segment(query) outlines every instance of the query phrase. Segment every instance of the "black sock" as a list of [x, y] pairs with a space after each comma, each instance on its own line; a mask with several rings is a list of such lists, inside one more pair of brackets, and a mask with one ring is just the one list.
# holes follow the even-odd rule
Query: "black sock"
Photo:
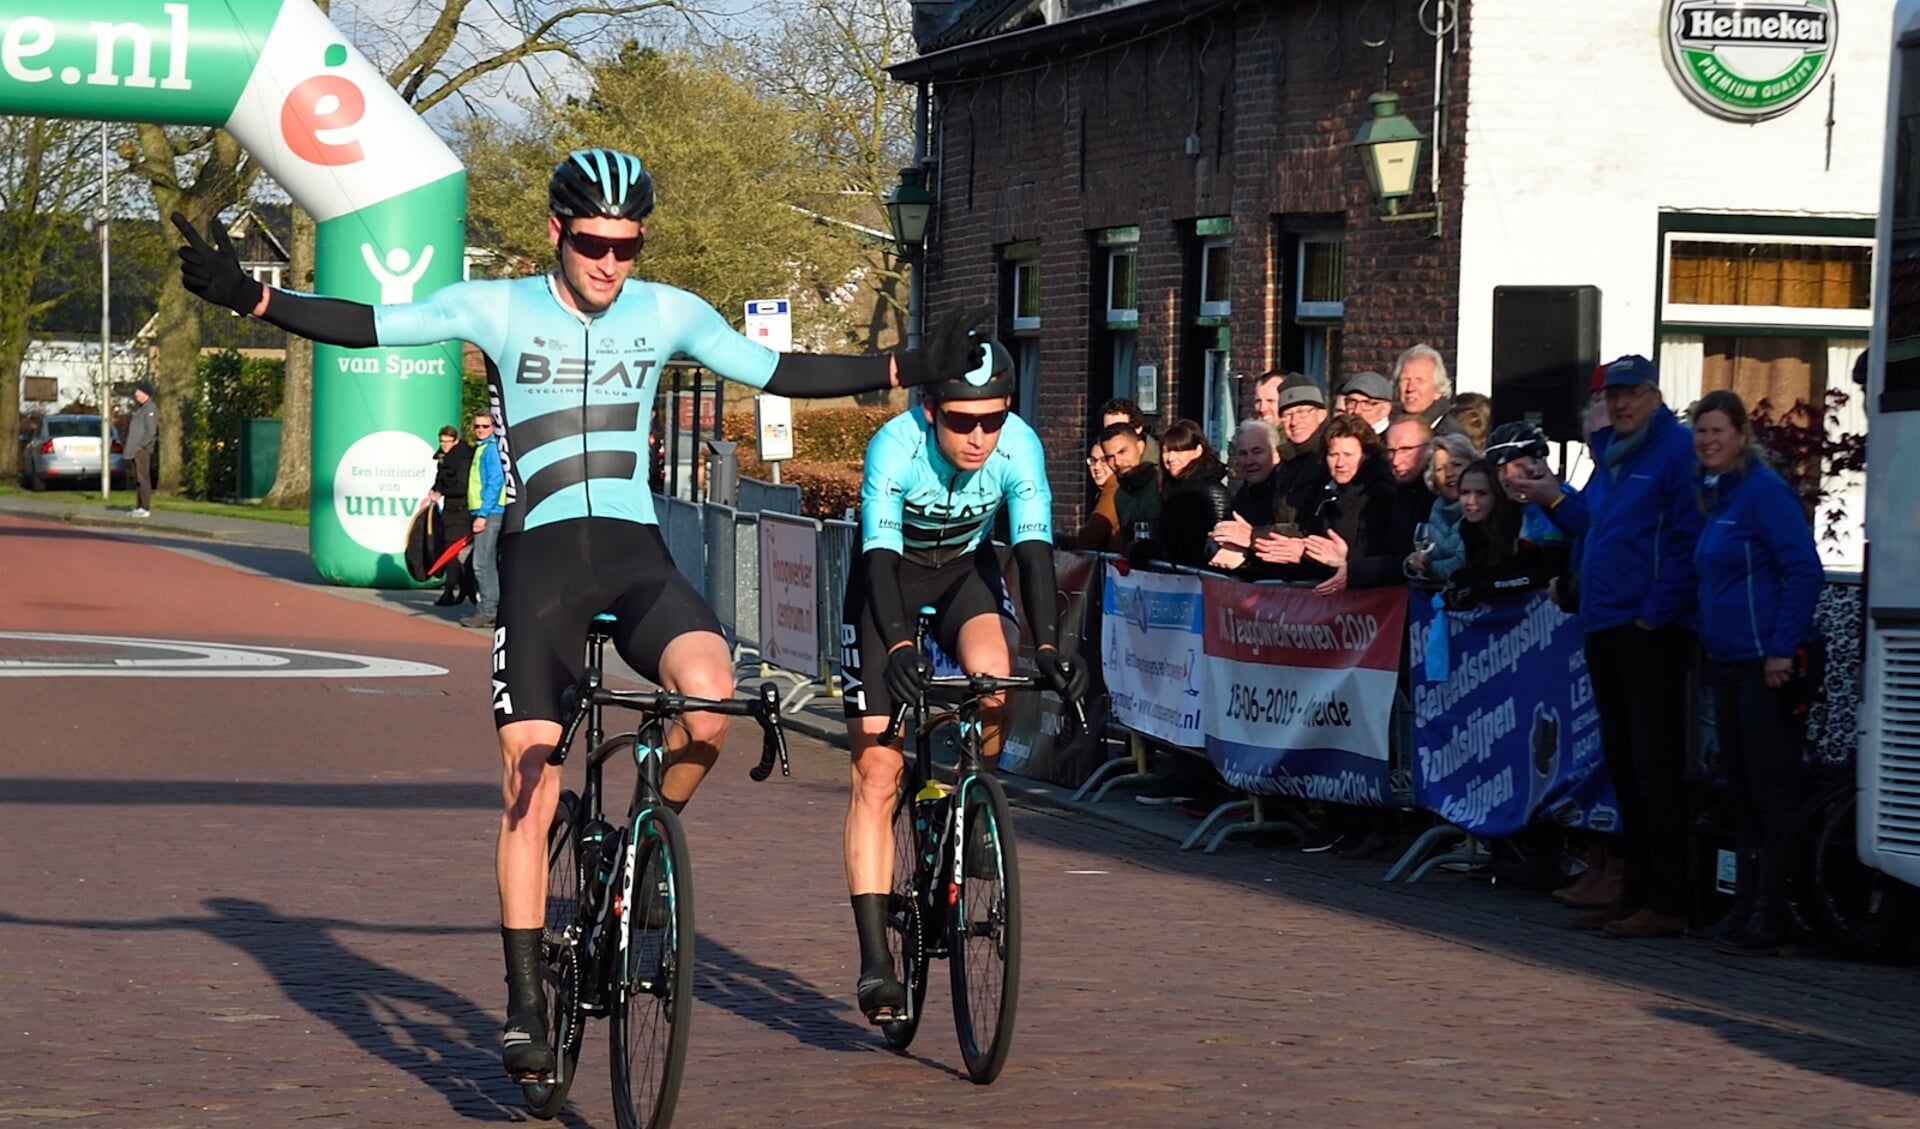
[[884, 974], [892, 977], [894, 961], [888, 947], [886, 935], [886, 910], [888, 895], [883, 893], [852, 895], [851, 900], [860, 945], [862, 977]]

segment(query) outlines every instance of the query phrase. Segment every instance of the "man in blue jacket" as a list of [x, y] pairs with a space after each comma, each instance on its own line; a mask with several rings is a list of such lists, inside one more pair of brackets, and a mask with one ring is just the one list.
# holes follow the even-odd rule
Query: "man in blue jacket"
[[1695, 460], [1690, 433], [1663, 401], [1654, 364], [1632, 354], [1606, 365], [1602, 380], [1610, 425], [1595, 432], [1590, 441], [1596, 468], [1581, 491], [1565, 495], [1552, 477], [1515, 481], [1507, 487], [1516, 500], [1545, 506], [1553, 522], [1582, 544], [1580, 612], [1587, 632], [1585, 650], [1607, 768], [1618, 798], [1628, 866], [1620, 901], [1575, 920], [1575, 925], [1626, 938], [1678, 937], [1688, 925], [1690, 898], [1687, 882], [1690, 815], [1685, 789], [1686, 679], [1696, 645], [1694, 548], [1704, 520], [1695, 495]]
[[476, 412], [472, 425], [477, 440], [470, 471], [469, 490], [473, 532], [472, 555], [477, 592], [477, 611], [459, 620], [464, 626], [487, 629], [495, 625], [500, 597], [498, 551], [504, 505], [503, 494], [505, 477], [491, 411]]

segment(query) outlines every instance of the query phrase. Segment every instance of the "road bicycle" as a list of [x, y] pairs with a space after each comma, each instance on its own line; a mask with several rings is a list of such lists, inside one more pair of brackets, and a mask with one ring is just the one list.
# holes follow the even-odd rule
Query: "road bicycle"
[[[982, 752], [981, 698], [1009, 692], [1038, 692], [1051, 688], [1040, 676], [1003, 678], [977, 674], [931, 678], [917, 700], [900, 704], [882, 740], [890, 746], [911, 720], [914, 750], [906, 759], [894, 813], [895, 869], [887, 905], [888, 940], [898, 978], [909, 994], [905, 1017], [881, 1025], [883, 1036], [892, 1048], [905, 1051], [915, 1037], [924, 1008], [930, 960], [948, 959], [956, 1031], [965, 1066], [972, 1081], [988, 1085], [1001, 1073], [1011, 1047], [1018, 996], [1021, 937], [1020, 880], [1010, 810], [1003, 787], [992, 773]], [[935, 778], [932, 754], [934, 733], [946, 725], [957, 726], [959, 757], [951, 788]], [[932, 608], [922, 607], [914, 645], [923, 651]], [[959, 696], [949, 708], [928, 712], [928, 696]], [[1084, 715], [1077, 700], [1071, 707], [1079, 727], [1085, 728]]]
[[1851, 769], [1816, 791], [1799, 810], [1777, 849], [1780, 862], [1773, 892], [1787, 930], [1835, 955], [1851, 959], [1912, 963], [1920, 960], [1920, 891], [1860, 861], [1857, 843], [1858, 788]]
[[[561, 766], [577, 732], [585, 726], [588, 759], [581, 792], [563, 791], [548, 836], [549, 869], [544, 941], [546, 1013], [555, 1066], [551, 1076], [522, 1083], [529, 1113], [546, 1120], [559, 1114], [574, 1079], [587, 1018], [604, 1018], [610, 1021], [611, 1082], [617, 1123], [623, 1129], [665, 1129], [671, 1122], [690, 1041], [694, 962], [693, 890], [688, 846], [679, 818], [659, 794], [670, 729], [685, 713], [704, 712], [753, 717], [764, 731], [762, 757], [749, 776], [764, 781], [777, 760], [784, 775], [791, 775], [775, 686], [767, 682], [753, 699], [713, 700], [660, 691], [618, 691], [602, 684], [602, 659], [612, 617], [601, 615], [589, 628], [586, 669], [570, 694], [569, 720], [547, 763]], [[639, 772], [624, 821], [616, 826], [603, 816], [606, 768], [629, 757]], [[632, 732], [605, 737], [601, 712], [609, 705], [637, 711], [641, 717]]]

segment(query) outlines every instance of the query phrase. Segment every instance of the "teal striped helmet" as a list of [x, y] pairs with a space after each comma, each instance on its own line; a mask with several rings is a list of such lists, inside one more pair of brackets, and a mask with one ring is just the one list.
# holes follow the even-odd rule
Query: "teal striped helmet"
[[564, 218], [602, 217], [644, 221], [655, 208], [654, 182], [637, 157], [612, 149], [594, 148], [573, 151], [556, 166], [549, 183], [549, 207], [554, 215]]

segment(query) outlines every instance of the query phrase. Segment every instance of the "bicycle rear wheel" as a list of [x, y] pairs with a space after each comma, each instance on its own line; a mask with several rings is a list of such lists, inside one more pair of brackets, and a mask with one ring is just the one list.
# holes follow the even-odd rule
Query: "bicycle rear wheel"
[[1010, 812], [1001, 784], [988, 774], [963, 777], [956, 796], [963, 801], [963, 836], [952, 851], [952, 879], [959, 887], [953, 904], [950, 966], [955, 1024], [964, 1061], [972, 1081], [982, 1084], [992, 1083], [1004, 1066], [1012, 1041], [1020, 967], [1020, 887]]
[[662, 804], [643, 808], [632, 820], [629, 842], [614, 889], [621, 891], [622, 928], [627, 937], [623, 960], [615, 959], [611, 992], [612, 1085], [616, 1118], [621, 1129], [663, 1129], [671, 1123], [690, 1041], [694, 962], [694, 911], [688, 845], [676, 815]]
[[909, 993], [909, 1018], [882, 1025], [882, 1034], [891, 1048], [904, 1051], [916, 1036], [927, 988], [927, 952], [921, 876], [924, 870], [920, 857], [928, 833], [916, 830], [916, 820], [921, 807], [915, 798], [910, 775], [904, 775], [895, 810], [893, 833], [896, 861], [887, 907], [887, 939], [898, 977]]
[[1813, 908], [1822, 927], [1821, 934], [1840, 954], [1855, 959], [1908, 963], [1920, 958], [1920, 891], [1860, 861], [1856, 841], [1858, 793], [1850, 788], [1826, 807], [1817, 836], [1812, 843], [1810, 872], [1814, 891]]
[[544, 1120], [554, 1118], [565, 1103], [577, 1063], [583, 1019], [579, 1007], [579, 954], [569, 931], [578, 919], [582, 876], [579, 860], [579, 799], [572, 791], [562, 792], [549, 833], [549, 876], [543, 942], [545, 961], [543, 972], [549, 1045], [554, 1049], [555, 1069], [551, 1081], [522, 1083], [529, 1114]]

